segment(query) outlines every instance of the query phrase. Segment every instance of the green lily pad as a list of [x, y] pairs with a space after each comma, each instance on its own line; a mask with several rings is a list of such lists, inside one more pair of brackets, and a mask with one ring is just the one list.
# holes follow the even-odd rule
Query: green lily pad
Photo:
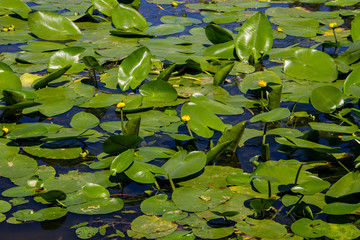
[[241, 83], [240, 86], [240, 90], [244, 93], [245, 93], [249, 90], [251, 90], [260, 89], [259, 82], [261, 80], [265, 81], [267, 84], [272, 83], [281, 84], [282, 82], [280, 78], [275, 72], [271, 71], [260, 71], [262, 72], [257, 72], [247, 75]]
[[146, 102], [172, 102], [176, 100], [177, 96], [177, 92], [173, 86], [167, 82], [162, 80], [156, 80], [154, 81], [150, 81], [143, 84], [139, 89], [140, 94], [143, 96], [143, 101]]
[[49, 72], [53, 72], [57, 70], [61, 69], [71, 64], [71, 68], [66, 71], [66, 74], [75, 73], [82, 71], [85, 67], [85, 64], [79, 62], [80, 58], [80, 54], [82, 54], [85, 50], [84, 48], [80, 47], [71, 47], [67, 48], [63, 48], [52, 55], [48, 63], [48, 67], [47, 68]]
[[93, 198], [109, 198], [110, 196], [110, 194], [108, 190], [102, 186], [98, 184], [90, 183], [86, 183], [88, 184], [83, 185], [81, 191], [85, 196], [92, 199]]
[[3, 90], [7, 88], [17, 89], [21, 89], [23, 87], [19, 78], [13, 71], [9, 66], [2, 62], [0, 62], [0, 92], [2, 93]]
[[352, 71], [348, 76], [345, 81], [344, 86], [344, 93], [347, 95], [351, 95], [355, 97], [360, 97], [359, 93], [360, 85], [359, 77], [360, 75], [360, 67], [358, 67]]
[[194, 212], [204, 211], [210, 208], [213, 208], [221, 204], [226, 202], [231, 199], [232, 195], [231, 191], [227, 188], [223, 189], [219, 189], [211, 188], [206, 190], [202, 189], [198, 189], [187, 187], [182, 187], [180, 188], [176, 188], [172, 195], [172, 199], [178, 208], [185, 211]]
[[321, 237], [325, 235], [329, 232], [330, 228], [329, 224], [319, 219], [317, 220], [311, 220], [307, 218], [302, 218], [291, 225], [291, 230], [296, 234], [303, 237], [310, 238], [316, 238]]
[[236, 224], [236, 228], [245, 233], [246, 234], [262, 238], [267, 238], [278, 239], [284, 237], [287, 232], [285, 226], [278, 223], [274, 221], [266, 219], [260, 220], [253, 219], [249, 218], [246, 218], [245, 220]]
[[311, 81], [324, 82], [331, 82], [337, 79], [338, 73], [337, 67], [335, 61], [327, 54], [323, 52], [312, 49], [298, 49], [291, 58], [285, 60], [284, 67], [284, 73], [289, 75], [298, 79], [303, 79]]
[[21, 18], [26, 19], [28, 16], [28, 14], [31, 10], [25, 3], [20, 0], [5, 0], [0, 2], [0, 9], [2, 8], [10, 10], [21, 16]]
[[28, 18], [28, 22], [31, 32], [35, 34], [39, 38], [47, 40], [80, 40], [82, 34], [79, 28], [70, 20], [59, 13], [55, 12], [45, 11], [37, 11], [29, 13]]
[[162, 36], [174, 34], [179, 33], [184, 31], [185, 29], [184, 25], [176, 24], [159, 24], [161, 25], [153, 26], [149, 27], [146, 31], [146, 34], [149, 34], [155, 36]]
[[134, 181], [142, 183], [154, 183], [155, 181], [155, 175], [153, 174], [165, 174], [166, 172], [162, 169], [161, 168], [151, 164], [143, 163], [135, 161], [134, 162], [131, 166], [131, 167], [126, 170], [125, 173], [128, 177]]
[[92, 128], [96, 127], [100, 122], [100, 121], [97, 117], [90, 113], [83, 112], [79, 112], [72, 117], [70, 124], [73, 128], [86, 128], [84, 129]]
[[37, 162], [34, 159], [24, 155], [16, 154], [11, 157], [2, 159], [0, 161], [0, 176], [10, 178], [22, 177], [30, 174], [35, 170], [37, 166]]
[[217, 239], [224, 238], [232, 234], [234, 230], [233, 227], [226, 227], [224, 228], [194, 228], [192, 229], [195, 236], [196, 236], [202, 239]]
[[111, 11], [112, 21], [116, 29], [129, 31], [130, 30], [144, 31], [148, 28], [148, 24], [145, 18], [135, 9], [127, 5], [123, 4], [118, 4], [112, 9], [114, 10]]
[[285, 108], [277, 108], [267, 112], [261, 113], [255, 116], [250, 119], [250, 122], [260, 122], [258, 121], [267, 122], [272, 122], [281, 120], [290, 116], [291, 113], [290, 113], [289, 109]]
[[118, 198], [109, 198], [105, 199], [97, 199], [90, 202], [82, 203], [83, 204], [72, 205], [68, 207], [69, 212], [80, 214], [93, 215], [102, 214], [106, 214], [114, 212], [119, 211], [122, 209], [124, 204], [122, 200]]
[[351, 213], [360, 209], [360, 204], [353, 204], [337, 202], [335, 202], [333, 203], [327, 204], [322, 210], [324, 213], [334, 215], [343, 215]]
[[338, 224], [331, 223], [327, 224], [330, 226], [330, 231], [326, 233], [326, 236], [332, 239], [357, 239], [360, 235], [360, 231], [355, 225], [351, 224]]
[[12, 207], [11, 204], [3, 200], [0, 200], [0, 213], [5, 213], [9, 211]]
[[66, 148], [54, 149], [38, 147], [23, 147], [23, 150], [27, 153], [31, 155], [43, 158], [52, 159], [75, 159], [80, 157], [80, 154], [84, 151], [80, 148]]
[[162, 215], [167, 212], [177, 210], [177, 208], [173, 202], [169, 200], [166, 194], [160, 194], [151, 197], [143, 201], [140, 206], [141, 210], [144, 214], [151, 215]]
[[334, 132], [335, 133], [350, 134], [354, 133], [358, 131], [358, 127], [354, 125], [355, 126], [340, 126], [336, 124], [332, 124], [316, 122], [310, 122], [309, 125], [310, 125], [312, 129], [320, 131]]
[[153, 238], [158, 238], [166, 236], [170, 234], [176, 230], [178, 226], [174, 223], [165, 220], [160, 217], [152, 216], [140, 216], [135, 219], [131, 224], [131, 228], [128, 232], [129, 237], [133, 237], [138, 238], [144, 237], [152, 239]]
[[349, 195], [359, 193], [360, 191], [360, 181], [359, 183], [360, 176], [359, 172], [350, 172], [342, 177], [334, 184], [333, 184], [327, 192], [325, 195], [336, 199], [340, 199], [344, 197], [346, 200], [346, 195], [348, 201], [352, 201]]
[[[204, 168], [206, 163], [206, 157], [204, 152], [200, 151], [194, 151], [189, 153], [188, 155], [185, 149], [174, 154], [162, 167], [170, 176], [173, 179], [181, 178], [186, 177], [198, 172]], [[163, 177], [168, 178], [167, 174]]]
[[178, 24], [182, 25], [187, 26], [195, 24], [200, 24], [202, 23], [201, 20], [194, 18], [186, 17], [168, 16], [162, 16], [160, 19], [161, 22], [168, 24]]
[[341, 108], [344, 103], [343, 95], [341, 91], [337, 88], [333, 86], [321, 86], [312, 90], [311, 97], [310, 95], [310, 100], [313, 106], [318, 110], [325, 113], [329, 113], [334, 112], [337, 108]]
[[96, 235], [99, 231], [100, 230], [96, 227], [89, 227], [83, 226], [85, 227], [80, 227], [75, 230], [75, 232], [78, 238], [83, 239], [88, 239]]
[[114, 159], [111, 163], [110, 169], [111, 171], [113, 176], [114, 176], [118, 173], [120, 173], [124, 171], [133, 163], [135, 155], [133, 149], [128, 149], [120, 154], [116, 157]]

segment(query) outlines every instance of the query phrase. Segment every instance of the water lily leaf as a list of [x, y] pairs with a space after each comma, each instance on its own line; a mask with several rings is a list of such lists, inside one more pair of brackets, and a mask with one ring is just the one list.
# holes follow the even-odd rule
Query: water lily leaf
[[123, 97], [119, 94], [110, 94], [102, 93], [98, 93], [93, 97], [91, 98], [87, 101], [83, 103], [78, 105], [79, 107], [88, 108], [101, 108], [108, 107], [117, 103], [123, 100]]
[[151, 54], [150, 50], [145, 47], [142, 47], [133, 52], [122, 61], [119, 67], [118, 77], [118, 81], [122, 91], [126, 91], [130, 86], [133, 90], [142, 83], [142, 82], [147, 76], [150, 71], [151, 67]]
[[330, 231], [326, 233], [326, 236], [330, 238], [331, 239], [357, 239], [360, 235], [360, 230], [353, 224], [339, 224], [329, 223], [330, 229]]
[[113, 176], [114, 176], [118, 173], [120, 173], [124, 171], [132, 164], [134, 160], [135, 154], [133, 149], [128, 149], [120, 154], [116, 157], [114, 159], [111, 164], [110, 169]]
[[309, 125], [310, 125], [312, 129], [320, 131], [326, 131], [328, 132], [352, 134], [358, 131], [358, 126], [354, 125], [355, 126], [341, 126], [336, 124], [332, 124], [317, 122], [310, 122]]
[[321, 237], [328, 233], [330, 229], [330, 228], [329, 224], [319, 219], [315, 220], [311, 220], [307, 218], [303, 218], [298, 220], [291, 225], [291, 230], [296, 234], [303, 237], [308, 238], [316, 238]]
[[20, 197], [33, 196], [35, 193], [36, 189], [34, 188], [30, 188], [26, 186], [19, 186], [11, 188], [10, 188], [2, 192], [2, 196], [7, 197]]
[[199, 93], [195, 93], [190, 97], [190, 101], [200, 106], [209, 110], [215, 114], [228, 115], [236, 115], [241, 114], [244, 112], [242, 108], [238, 108], [230, 106], [214, 100], [212, 100], [204, 96], [203, 94]]
[[257, 72], [247, 75], [240, 84], [240, 90], [244, 93], [245, 93], [249, 90], [251, 90], [260, 89], [259, 82], [261, 80], [265, 81], [267, 84], [272, 83], [278, 84], [282, 84], [282, 82], [280, 78], [275, 72], [271, 71], [259, 71], [261, 72]]
[[193, 228], [192, 230], [194, 234], [194, 235], [202, 239], [217, 239], [224, 238], [230, 235], [234, 232], [234, 228], [232, 227], [227, 227], [223, 228]]
[[223, 131], [225, 127], [224, 123], [213, 113], [208, 111], [207, 109], [202, 107], [196, 103], [191, 102], [187, 103], [186, 103], [182, 106], [181, 113], [182, 116], [187, 115], [189, 115], [191, 119], [188, 123], [188, 124], [193, 132], [194, 131], [197, 135], [207, 138], [209, 138], [213, 135], [213, 131], [208, 128], [211, 128], [219, 131]]
[[28, 16], [28, 22], [31, 32], [35, 34], [39, 38], [46, 40], [80, 40], [82, 34], [80, 30], [72, 21], [60, 14], [56, 12], [44, 11], [36, 11], [34, 12], [30, 12]]
[[284, 72], [289, 75], [298, 79], [303, 79], [311, 81], [324, 82], [331, 82], [337, 79], [338, 73], [337, 67], [335, 62], [332, 57], [325, 53], [314, 49], [298, 49], [291, 58], [285, 60], [284, 67]]
[[143, 96], [143, 101], [146, 102], [172, 102], [176, 100], [177, 96], [177, 92], [173, 86], [167, 82], [162, 80], [156, 80], [154, 81], [150, 81], [143, 84], [139, 89], [140, 94]]
[[169, 158], [176, 153], [176, 151], [172, 149], [167, 148], [155, 147], [141, 147], [138, 152], [138, 156], [137, 156], [136, 160], [143, 162], [148, 162], [156, 158]]
[[290, 116], [291, 113], [290, 112], [288, 108], [277, 108], [267, 112], [261, 113], [255, 116], [250, 119], [250, 122], [260, 122], [258, 121], [267, 122], [272, 122], [281, 120]]
[[97, 199], [90, 202], [82, 203], [83, 204], [72, 205], [68, 207], [69, 212], [80, 214], [92, 215], [101, 214], [106, 214], [114, 212], [119, 211], [122, 209], [124, 204], [122, 200], [118, 198], [109, 198], [105, 199]]
[[321, 86], [316, 88], [312, 90], [310, 98], [311, 103], [314, 107], [316, 109], [320, 111], [325, 113], [329, 113], [334, 112], [337, 108], [341, 108], [343, 106], [344, 102], [343, 95], [341, 91], [337, 88], [329, 85], [330, 86]]
[[6, 63], [0, 62], [0, 94], [2, 94], [2, 91], [7, 88], [16, 89], [21, 89], [22, 87], [22, 85], [20, 79]]
[[164, 170], [157, 166], [145, 163], [134, 161], [130, 168], [125, 171], [125, 173], [128, 177], [134, 181], [142, 183], [153, 183], [155, 182], [155, 178], [154, 173], [163, 174], [167, 173]]
[[0, 4], [0, 9], [2, 8], [10, 10], [22, 17], [20, 18], [26, 19], [28, 16], [28, 14], [31, 10], [25, 3], [20, 0], [2, 0]]
[[108, 16], [110, 16], [112, 15], [112, 11], [118, 4], [119, 3], [115, 0], [91, 0], [91, 1], [95, 8], [99, 10], [101, 12]]
[[233, 194], [228, 188], [220, 189], [215, 188], [205, 189], [197, 189], [189, 187], [180, 187], [175, 190], [172, 195], [172, 199], [178, 208], [185, 211], [193, 212], [197, 212], [204, 211], [210, 208], [213, 208], [217, 206], [230, 200]]
[[68, 210], [66, 208], [56, 207], [50, 207], [39, 210], [36, 214], [40, 217], [35, 220], [38, 221], [42, 221], [49, 220], [47, 221], [54, 220], [60, 218], [64, 216], [68, 213]]
[[227, 142], [219, 143], [214, 147], [210, 149], [206, 155], [206, 159], [207, 163], [209, 163], [215, 160], [231, 145], [233, 141], [225, 141]]
[[266, 219], [260, 220], [253, 219], [249, 218], [246, 218], [245, 220], [236, 224], [236, 228], [245, 233], [246, 234], [254, 236], [261, 238], [271, 238], [276, 239], [281, 238], [286, 235], [287, 231], [284, 225], [281, 225], [281, 224], [271, 220]]
[[17, 220], [24, 221], [33, 221], [38, 219], [39, 217], [40, 219], [40, 214], [31, 209], [22, 209], [24, 210], [19, 210], [15, 212], [12, 214]]
[[54, 53], [50, 58], [47, 68], [49, 72], [53, 72], [57, 70], [61, 69], [71, 64], [71, 68], [66, 71], [67, 74], [80, 72], [81, 71], [85, 68], [84, 64], [79, 62], [80, 54], [82, 54], [85, 50], [84, 48], [80, 47], [71, 47], [67, 48], [64, 48]]
[[101, 66], [95, 57], [91, 56], [84, 56], [82, 59], [82, 60], [87, 67], [92, 69], [94, 70], [101, 71], [105, 71], [106, 69], [105, 67]]
[[131, 228], [128, 232], [129, 237], [139, 238], [144, 237], [151, 239], [155, 239], [169, 235], [177, 229], [177, 224], [167, 221], [160, 217], [152, 216], [141, 216], [134, 219], [134, 220], [131, 224]]
[[351, 36], [353, 40], [353, 42], [358, 42], [356, 41], [360, 40], [360, 14], [357, 14], [351, 23]]
[[360, 204], [354, 204], [338, 202], [334, 202], [334, 203], [327, 204], [327, 205], [323, 207], [322, 211], [327, 214], [336, 215], [342, 215], [349, 214], [359, 209], [360, 209]]
[[105, 141], [103, 145], [103, 150], [104, 152], [112, 155], [116, 155], [121, 153], [129, 149], [135, 148], [139, 145], [141, 141], [140, 137], [139, 137], [135, 135], [118, 135], [116, 136], [111, 136], [106, 140]]
[[184, 25], [176, 24], [159, 24], [161, 25], [153, 26], [149, 27], [146, 31], [146, 33], [155, 36], [161, 36], [174, 34], [179, 33], [184, 31], [185, 29]]
[[70, 110], [71, 110], [74, 105], [74, 101], [69, 99], [51, 99], [39, 106], [38, 111], [42, 114], [48, 117], [50, 117], [62, 114]]
[[247, 122], [248, 121], [244, 121], [237, 124], [231, 128], [226, 130], [219, 139], [217, 144], [221, 144], [228, 141], [231, 141], [231, 143], [227, 148], [227, 150], [234, 152], [235, 152], [240, 142], [242, 136], [245, 130], [245, 129]]
[[218, 57], [221, 58], [230, 59], [234, 59], [235, 57], [234, 53], [235, 49], [235, 45], [234, 40], [230, 40], [230, 41], [213, 45], [207, 48], [204, 52], [204, 56]]
[[6, 201], [2, 200], [0, 200], [0, 213], [4, 213], [9, 211], [12, 207], [12, 205]]
[[18, 125], [17, 128], [13, 129], [7, 136], [7, 138], [12, 139], [22, 139], [27, 138], [38, 137], [43, 136], [46, 132], [47, 134], [48, 130], [45, 126], [41, 125], [33, 125], [29, 124], [31, 125]]
[[[196, 151], [190, 152], [188, 155], [185, 150], [181, 150], [173, 155], [162, 167], [170, 176], [173, 179], [181, 178], [186, 177], [198, 172], [204, 168], [206, 163], [206, 157], [204, 152], [202, 151]], [[168, 177], [167, 175], [163, 176], [167, 179]]]
[[47, 84], [54, 80], [58, 79], [60, 77], [71, 68], [71, 65], [68, 65], [44, 77], [36, 79], [32, 84], [32, 87], [35, 89], [43, 88], [43, 87], [47, 86]]
[[82, 128], [87, 129], [96, 127], [100, 122], [100, 121], [97, 117], [90, 113], [84, 112], [79, 112], [73, 116], [70, 123], [71, 127], [76, 128]]
[[63, 148], [55, 149], [45, 148], [34, 146], [36, 147], [23, 147], [23, 150], [27, 153], [31, 155], [36, 156], [41, 158], [54, 159], [74, 159], [79, 158], [81, 153], [83, 152], [82, 148], [78, 147], [79, 148]]
[[177, 210], [177, 208], [173, 202], [169, 200], [168, 201], [168, 196], [165, 194], [159, 194], [146, 199], [140, 205], [141, 210], [144, 214], [149, 215], [161, 215], [167, 212]]
[[106, 198], [106, 199], [110, 197], [110, 194], [108, 190], [102, 186], [98, 184], [92, 183], [88, 183], [84, 185], [83, 184], [81, 191], [87, 198], [95, 199], [98, 198]]
[[112, 19], [112, 21], [116, 29], [129, 31], [130, 30], [144, 31], [148, 28], [148, 24], [145, 18], [135, 9], [127, 5], [118, 3], [113, 9], [111, 13]]
[[278, 143], [290, 146], [299, 148], [303, 148], [312, 149], [319, 152], [334, 153], [335, 153], [340, 151], [336, 149], [338, 148], [332, 148], [328, 146], [320, 144], [310, 141], [303, 139], [288, 136], [284, 136], [284, 138], [282, 138], [280, 137], [275, 139]]
[[213, 84], [216, 86], [218, 86], [224, 83], [224, 82], [231, 71], [235, 64], [234, 62], [228, 62], [222, 65], [221, 65], [217, 72], [215, 73], [214, 78]]
[[249, 18], [247, 20], [243, 25], [240, 30], [237, 36], [235, 43], [235, 47], [237, 56], [242, 60], [249, 60], [252, 55], [256, 63], [260, 57], [261, 58], [267, 54], [271, 50], [273, 42], [273, 37], [271, 25], [265, 14], [261, 12], [257, 12]]
[[346, 202], [351, 201], [353, 201], [351, 197], [349, 195], [355, 194], [360, 192], [360, 176], [359, 172], [350, 172], [341, 178], [334, 184], [332, 185], [328, 191], [327, 190], [326, 196], [338, 199], [334, 201], [339, 201], [347, 196]]
[[231, 32], [228, 30], [219, 26], [215, 24], [208, 24], [205, 28], [205, 32], [208, 39], [214, 44], [223, 43], [228, 42], [233, 40], [233, 36]]
[[78, 238], [83, 239], [88, 239], [94, 236], [99, 232], [99, 228], [95, 227], [88, 227], [84, 226], [76, 229], [75, 232]]
[[352, 71], [347, 77], [344, 83], [344, 93], [349, 96], [351, 95], [355, 97], [360, 97], [359, 91], [360, 87], [360, 83], [359, 79], [360, 75], [360, 67], [358, 67]]
[[200, 24], [202, 23], [201, 20], [200, 20], [196, 18], [185, 17], [169, 16], [162, 16], [160, 19], [160, 21], [166, 24], [178, 24], [186, 26], [189, 26], [195, 24]]

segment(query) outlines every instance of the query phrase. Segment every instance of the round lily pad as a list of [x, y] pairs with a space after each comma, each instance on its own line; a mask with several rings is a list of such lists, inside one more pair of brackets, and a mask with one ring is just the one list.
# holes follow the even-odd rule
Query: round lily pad
[[75, 230], [75, 232], [78, 238], [83, 239], [88, 239], [96, 235], [99, 231], [99, 229], [95, 227], [89, 227], [83, 226], [85, 227], [80, 227]]
[[266, 219], [260, 220], [253, 219], [249, 218], [248, 218], [244, 220], [246, 221], [239, 222], [236, 224], [236, 228], [238, 228], [238, 229], [246, 234], [262, 238], [280, 239], [281, 238], [286, 235], [287, 231], [285, 227], [285, 226], [271, 220]]
[[17, 154], [12, 157], [13, 158], [1, 159], [0, 164], [0, 176], [11, 178], [22, 177], [31, 174], [35, 170], [37, 166], [37, 162], [33, 159], [29, 157], [24, 155]]
[[143, 201], [140, 206], [141, 210], [144, 214], [151, 215], [161, 215], [167, 212], [177, 210], [177, 208], [173, 202], [169, 200], [168, 199], [167, 195], [163, 194], [159, 194], [151, 197]]
[[329, 232], [330, 228], [329, 224], [319, 219], [315, 220], [311, 220], [307, 218], [303, 218], [296, 221], [296, 222], [291, 225], [291, 230], [296, 234], [303, 237], [308, 238], [317, 238], [321, 237], [325, 235]]
[[168, 235], [175, 231], [177, 229], [177, 225], [176, 224], [169, 221], [167, 221], [159, 217], [153, 216], [141, 216], [137, 218], [131, 223], [131, 228], [135, 235], [146, 236], [147, 239], [158, 238], [163, 237]]
[[0, 213], [4, 213], [9, 211], [11, 208], [11, 204], [3, 200], [0, 200]]
[[118, 198], [111, 198], [107, 199], [99, 199], [81, 204], [73, 205], [68, 207], [69, 212], [80, 214], [92, 215], [99, 214], [107, 214], [109, 213], [118, 211], [122, 209], [124, 204], [122, 200]]

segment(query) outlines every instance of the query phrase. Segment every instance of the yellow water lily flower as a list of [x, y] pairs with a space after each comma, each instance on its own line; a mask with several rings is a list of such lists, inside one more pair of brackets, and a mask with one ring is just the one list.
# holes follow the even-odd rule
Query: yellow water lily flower
[[186, 122], [190, 121], [190, 116], [189, 115], [185, 115], [181, 117], [181, 118], [183, 122]]
[[282, 28], [278, 27], [277, 30], [279, 32], [283, 32]]
[[329, 22], [329, 27], [333, 29], [338, 27], [338, 24], [335, 22], [331, 22], [330, 24]]
[[123, 102], [120, 102], [117, 104], [117, 108], [123, 108], [127, 105]]
[[5, 134], [7, 134], [11, 131], [9, 129], [4, 126], [3, 125], [2, 130]]
[[261, 88], [262, 86], [262, 88], [267, 86], [267, 84], [264, 80], [260, 80], [258, 84]]

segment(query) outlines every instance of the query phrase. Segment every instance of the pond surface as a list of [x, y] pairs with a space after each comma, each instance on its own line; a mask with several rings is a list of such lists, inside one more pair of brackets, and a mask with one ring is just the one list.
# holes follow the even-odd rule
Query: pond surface
[[[0, 143], [0, 219], [1, 239], [131, 239], [135, 238], [166, 239], [256, 239], [301, 239], [305, 238], [356, 239], [360, 236], [359, 223], [359, 170], [360, 138], [359, 134], [360, 34], [359, 2], [355, 0], [253, 1], [176, 1], [160, 0], [131, 2], [137, 9], [112, 1], [19, 1], [0, 2], [0, 47], [1, 117], [3, 133]], [[38, 78], [46, 73], [52, 73], [46, 78]], [[126, 127], [123, 131], [122, 117]]]

